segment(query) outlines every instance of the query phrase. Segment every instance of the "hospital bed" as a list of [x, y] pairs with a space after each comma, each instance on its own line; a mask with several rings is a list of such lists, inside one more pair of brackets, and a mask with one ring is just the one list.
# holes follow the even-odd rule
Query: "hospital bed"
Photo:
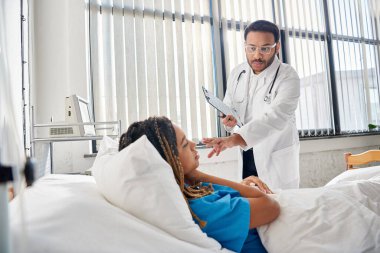
[[[55, 174], [44, 177], [10, 203], [12, 241], [14, 252], [229, 252], [212, 239], [207, 237], [200, 230], [193, 232], [191, 227], [174, 233], [152, 220], [141, 218], [140, 214], [132, 210], [127, 212], [124, 207], [114, 203], [115, 200], [107, 196], [92, 176], [76, 175], [59, 175]], [[281, 214], [277, 220], [258, 229], [262, 241], [268, 252], [376, 252], [380, 252], [380, 167], [370, 167], [357, 170], [346, 171], [336, 177], [325, 186], [320, 188], [286, 190], [278, 192], [274, 195], [281, 205]], [[176, 218], [159, 208], [160, 202], [168, 200], [162, 199], [156, 203], [158, 216], [163, 220]], [[103, 150], [103, 158], [113, 156], [107, 151]], [[126, 205], [135, 205], [134, 200], [130, 200]], [[145, 207], [141, 206], [139, 210], [144, 213]], [[184, 216], [191, 221], [191, 216]], [[150, 191], [148, 184], [145, 190]], [[101, 161], [98, 165], [104, 165]]]

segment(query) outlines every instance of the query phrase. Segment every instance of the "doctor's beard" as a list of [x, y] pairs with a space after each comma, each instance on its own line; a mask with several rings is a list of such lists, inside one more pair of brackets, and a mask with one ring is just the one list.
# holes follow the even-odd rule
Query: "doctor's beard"
[[[250, 60], [247, 54], [246, 53], [246, 58], [248, 63], [253, 71], [256, 75], [260, 74], [262, 72], [273, 63], [274, 59], [276, 56], [276, 52], [274, 52], [272, 56], [272, 57], [267, 60], [259, 59], [261, 58], [257, 59]], [[256, 62], [260, 64], [261, 65], [260, 68], [258, 68], [255, 66]]]

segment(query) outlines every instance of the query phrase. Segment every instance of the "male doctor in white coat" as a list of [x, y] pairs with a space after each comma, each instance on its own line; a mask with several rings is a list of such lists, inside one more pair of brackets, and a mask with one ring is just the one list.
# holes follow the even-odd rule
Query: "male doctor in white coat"
[[256, 175], [265, 182], [272, 189], [286, 189], [299, 187], [299, 139], [295, 119], [295, 111], [298, 104], [300, 93], [300, 79], [295, 70], [289, 65], [280, 62], [277, 56], [280, 49], [279, 30], [275, 24], [264, 20], [260, 20], [251, 24], [246, 28], [244, 36], [247, 62], [238, 65], [231, 73], [228, 80], [224, 102], [236, 111], [243, 125], [241, 128], [237, 127], [237, 120], [231, 115], [227, 115], [222, 121], [227, 131], [232, 132], [231, 136], [218, 138], [204, 138], [203, 141], [207, 147], [213, 147], [213, 150], [209, 153], [209, 157], [220, 154], [224, 149], [239, 145], [251, 158], [252, 162], [247, 161], [247, 154], [243, 154], [243, 183], [249, 184], [253, 182], [251, 175]]

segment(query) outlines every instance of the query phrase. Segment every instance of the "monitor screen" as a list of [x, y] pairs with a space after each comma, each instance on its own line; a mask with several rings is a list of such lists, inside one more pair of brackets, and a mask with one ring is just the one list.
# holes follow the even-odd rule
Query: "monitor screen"
[[[71, 95], [73, 96], [66, 97], [66, 122], [71, 123], [86, 123], [93, 122], [90, 112], [88, 102], [82, 98], [76, 95]], [[78, 126], [72, 127], [72, 131], [71, 135], [78, 136], [91, 136], [95, 135], [95, 129], [94, 125], [80, 125]]]
[[[78, 100], [79, 113], [77, 114], [79, 123], [85, 123], [92, 122], [90, 115], [88, 106], [88, 102], [81, 98], [77, 96]], [[84, 131], [83, 132], [84, 136], [93, 135], [95, 135], [95, 132], [94, 125], [84, 125], [83, 128]]]

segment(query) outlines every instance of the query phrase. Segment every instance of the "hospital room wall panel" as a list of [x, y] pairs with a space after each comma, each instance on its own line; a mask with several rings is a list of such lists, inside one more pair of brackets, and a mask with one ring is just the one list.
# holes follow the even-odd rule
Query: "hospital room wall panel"
[[375, 135], [373, 136], [361, 136], [351, 137], [331, 138], [308, 140], [301, 140], [300, 157], [300, 187], [318, 187], [325, 184], [334, 177], [344, 171], [346, 167], [345, 168], [344, 152], [360, 153], [366, 150], [373, 149], [379, 149], [380, 141], [380, 135]]
[[[34, 108], [35, 123], [61, 122], [65, 122], [65, 97], [75, 94], [87, 100], [88, 96], [86, 44], [85, 5], [85, 1], [70, 0], [66, 1], [52, 0], [30, 0], [29, 4], [30, 12], [30, 18], [29, 22], [30, 30], [30, 53], [31, 51], [30, 60], [31, 72], [30, 76], [31, 94], [31, 104]], [[90, 142], [65, 143], [61, 143], [54, 146], [54, 170], [61, 172], [76, 172], [77, 170], [85, 170], [88, 165], [83, 155], [90, 152]], [[45, 164], [50, 157], [47, 156], [39, 158], [44, 161], [38, 161], [38, 164]]]
[[344, 158], [343, 154], [346, 152], [351, 152], [355, 154], [360, 153], [366, 151], [370, 149], [379, 149], [379, 146], [367, 146], [369, 147], [351, 148], [315, 152], [303, 153], [300, 156], [300, 188], [309, 187], [317, 187], [325, 185], [329, 181], [336, 176], [345, 171], [346, 167], [345, 166]]
[[65, 105], [65, 97], [74, 94], [88, 100], [86, 57], [84, 7], [84, 3], [81, 1], [70, 0], [70, 1], [45, 0], [31, 1], [30, 6], [32, 13], [30, 14], [31, 40], [31, 78], [32, 102], [34, 106], [36, 122], [49, 122], [52, 117], [54, 121], [65, 121], [64, 109]]
[[199, 168], [202, 171], [209, 174], [225, 178], [234, 181], [240, 181], [242, 173], [242, 171], [238, 169], [241, 165], [240, 150], [236, 147], [226, 150], [218, 156], [213, 156], [210, 160], [207, 156], [211, 149], [207, 148], [201, 148], [197, 150], [200, 156], [199, 163], [200, 163]]

